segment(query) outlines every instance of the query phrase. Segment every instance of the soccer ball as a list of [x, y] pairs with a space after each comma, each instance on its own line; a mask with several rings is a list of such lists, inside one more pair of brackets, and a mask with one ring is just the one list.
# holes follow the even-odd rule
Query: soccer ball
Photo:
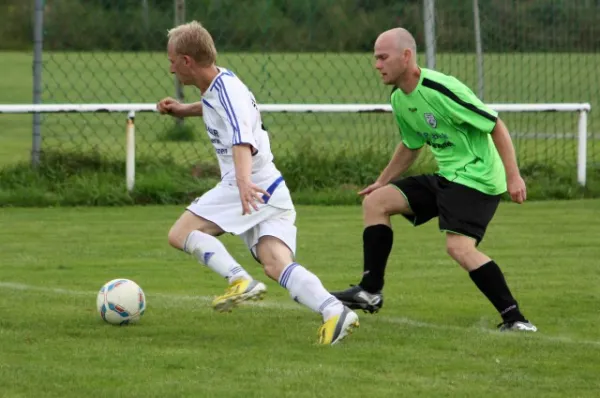
[[138, 322], [141, 316], [143, 315], [146, 308], [146, 302], [145, 295], [141, 287], [132, 280], [124, 279], [114, 279], [104, 284], [98, 293], [97, 300], [97, 309], [102, 319], [110, 324], [117, 325], [124, 325]]

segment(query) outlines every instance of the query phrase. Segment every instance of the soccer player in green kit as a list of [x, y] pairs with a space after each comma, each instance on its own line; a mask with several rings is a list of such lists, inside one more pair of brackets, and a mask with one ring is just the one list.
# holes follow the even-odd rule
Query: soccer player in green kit
[[[416, 227], [438, 216], [440, 230], [446, 234], [447, 253], [466, 270], [474, 283], [489, 300], [500, 314], [502, 321], [498, 326], [500, 330], [537, 331], [536, 327], [525, 318], [512, 294], [498, 265], [477, 248], [499, 204], [501, 195], [508, 190], [512, 200], [521, 204], [526, 198], [526, 188], [517, 165], [515, 152], [507, 128], [494, 111], [482, 103], [467, 86], [455, 78], [426, 68], [419, 67], [416, 60], [416, 44], [412, 35], [403, 28], [395, 28], [382, 33], [377, 39], [374, 47], [375, 65], [385, 84], [394, 86], [391, 96], [393, 113], [400, 131], [401, 141], [387, 166], [375, 182], [358, 193], [365, 197], [363, 203], [364, 230], [363, 235], [364, 271], [362, 279], [358, 285], [332, 294], [350, 308], [376, 312], [382, 307], [385, 266], [392, 248], [393, 236], [389, 217], [400, 213]], [[422, 175], [398, 179], [418, 157], [420, 151], [425, 145], [429, 145], [438, 165], [438, 171], [431, 175]]]

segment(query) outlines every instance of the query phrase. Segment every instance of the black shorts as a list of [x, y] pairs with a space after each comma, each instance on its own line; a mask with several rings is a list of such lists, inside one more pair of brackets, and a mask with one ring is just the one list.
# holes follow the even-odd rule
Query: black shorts
[[402, 179], [392, 182], [404, 195], [414, 215], [403, 215], [416, 226], [423, 224], [435, 217], [439, 216], [439, 227], [441, 231], [452, 232], [474, 238], [478, 245], [483, 238], [487, 227], [494, 215], [501, 199], [501, 195], [489, 195], [464, 185], [452, 182], [438, 175], [420, 175]]

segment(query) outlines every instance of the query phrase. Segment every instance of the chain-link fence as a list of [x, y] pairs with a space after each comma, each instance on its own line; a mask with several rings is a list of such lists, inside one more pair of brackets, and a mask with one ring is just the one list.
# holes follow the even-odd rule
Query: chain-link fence
[[[43, 103], [152, 102], [177, 93], [166, 55], [166, 31], [179, 20], [199, 20], [212, 32], [219, 51], [218, 64], [234, 71], [247, 83], [261, 103], [387, 103], [391, 88], [382, 85], [373, 67], [372, 45], [380, 31], [402, 25], [416, 36], [421, 66], [426, 64], [426, 26], [434, 27], [435, 68], [463, 80], [488, 103], [590, 102], [593, 110], [590, 116], [588, 160], [592, 167], [600, 161], [599, 127], [593, 115], [599, 92], [600, 0], [465, 0], [425, 1], [434, 5], [434, 19], [426, 22], [423, 0], [121, 0], [47, 0], [44, 8]], [[303, 145], [311, 145], [324, 151], [376, 149], [390, 153], [399, 137], [389, 114], [311, 114], [264, 114], [264, 120], [271, 134], [273, 150], [278, 157], [287, 155]], [[501, 115], [513, 133], [521, 164], [536, 163], [563, 164], [575, 171], [577, 148], [577, 113], [518, 113]], [[93, 150], [123, 159], [125, 115], [103, 114], [63, 114], [42, 116], [42, 150]], [[169, 157], [189, 165], [213, 156], [201, 120], [186, 119], [183, 130], [170, 118], [145, 113], [137, 118], [137, 154], [154, 158]], [[185, 101], [199, 100], [198, 90], [184, 88]]]

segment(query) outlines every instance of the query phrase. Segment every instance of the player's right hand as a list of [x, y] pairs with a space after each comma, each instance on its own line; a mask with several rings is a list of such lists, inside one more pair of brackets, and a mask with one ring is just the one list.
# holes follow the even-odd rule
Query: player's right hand
[[253, 183], [249, 180], [238, 180], [238, 188], [242, 205], [242, 215], [251, 214], [252, 208], [256, 211], [260, 210], [257, 203], [265, 204], [264, 198], [271, 196], [268, 192], [257, 185]]
[[184, 116], [183, 113], [186, 106], [175, 99], [168, 97], [163, 99], [157, 103], [157, 109], [160, 114], [167, 114], [171, 115], [175, 117], [180, 117]]
[[376, 182], [363, 189], [362, 191], [358, 192], [359, 195], [364, 196], [369, 194], [379, 188], [383, 187], [385, 185], [377, 181]]

